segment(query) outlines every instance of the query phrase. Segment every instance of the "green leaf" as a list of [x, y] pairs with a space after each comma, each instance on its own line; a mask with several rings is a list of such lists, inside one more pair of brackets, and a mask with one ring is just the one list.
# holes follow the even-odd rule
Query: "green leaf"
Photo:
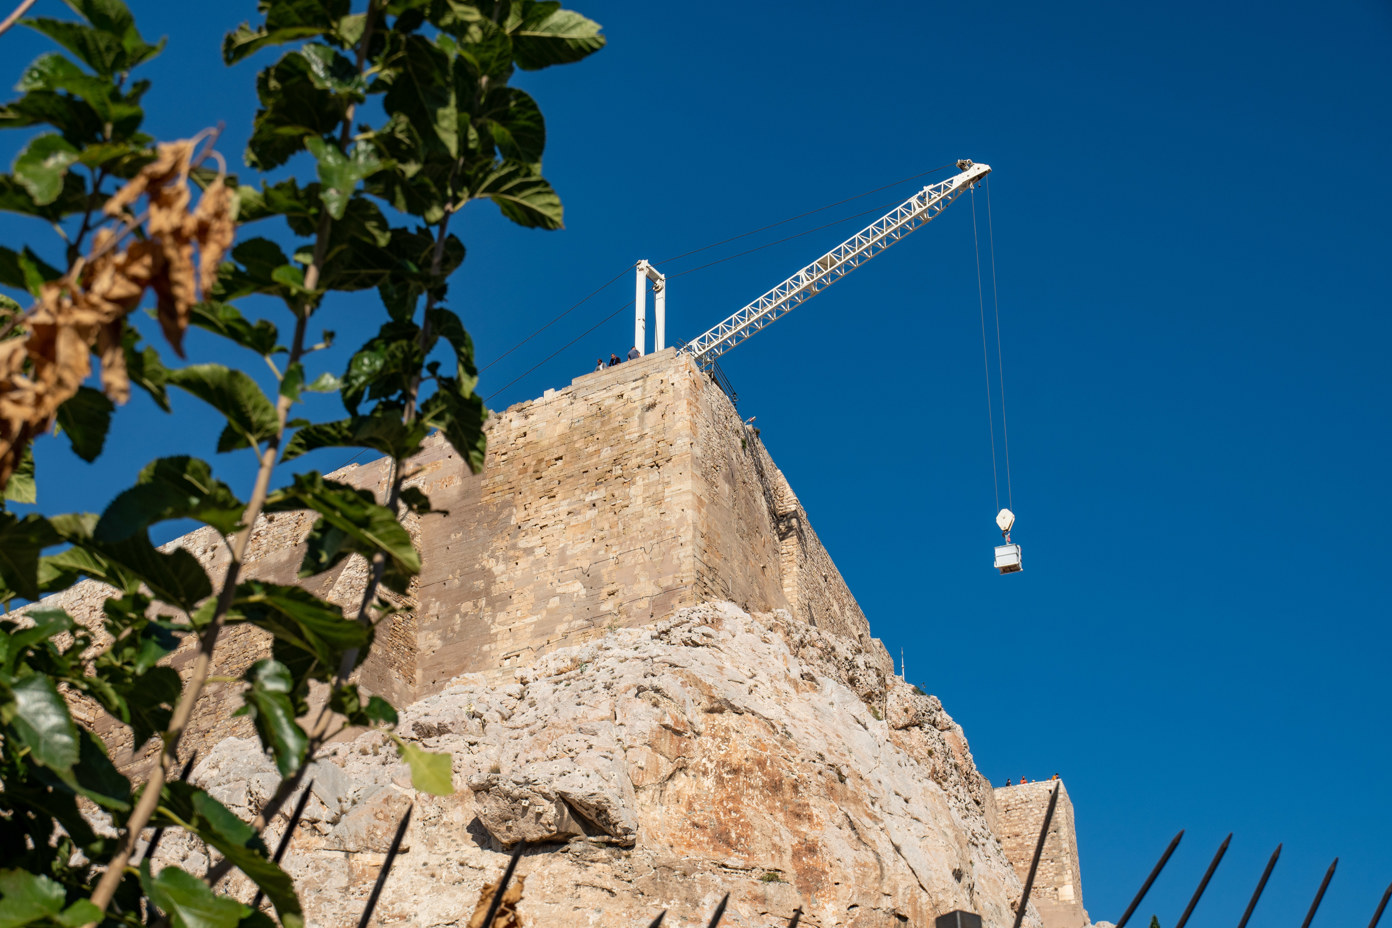
[[78, 160], [79, 151], [58, 134], [43, 134], [32, 139], [16, 158], [13, 165], [14, 177], [29, 193], [37, 205], [46, 205], [56, 200], [63, 189], [63, 178], [72, 164]]
[[360, 182], [383, 168], [384, 164], [366, 144], [355, 145], [350, 155], [346, 155], [334, 144], [317, 137], [306, 139], [306, 146], [317, 160], [321, 194], [325, 208], [334, 220], [342, 219], [349, 201]]
[[10, 684], [10, 701], [0, 709], [0, 717], [4, 718], [19, 743], [28, 747], [35, 762], [60, 773], [68, 772], [78, 760], [79, 750], [77, 729], [62, 698], [50, 678], [40, 674], [30, 674]]
[[398, 30], [389, 40], [397, 44], [392, 50], [393, 68], [384, 72], [379, 79], [388, 86], [382, 104], [389, 115], [400, 114], [406, 118], [424, 141], [437, 151], [441, 149], [452, 158], [458, 158], [461, 120], [448, 57], [436, 44], [419, 35], [401, 36]]
[[0, 283], [10, 287], [27, 290], [31, 295], [37, 297], [43, 283], [62, 277], [62, 272], [43, 261], [27, 246], [20, 253], [0, 245]]
[[599, 33], [600, 25], [575, 12], [561, 8], [559, 3], [521, 0], [522, 18], [519, 25], [511, 31], [515, 60], [518, 66], [525, 70], [535, 70], [554, 65], [579, 61], [603, 47], [606, 41]]
[[535, 170], [539, 167], [546, 139], [545, 123], [539, 107], [531, 96], [517, 88], [503, 86], [490, 90], [485, 101], [486, 112], [483, 120], [490, 132], [499, 152], [504, 159], [526, 163]]
[[303, 385], [302, 389], [307, 392], [330, 393], [337, 392], [342, 388], [342, 383], [338, 377], [328, 372], [324, 372], [310, 382]]
[[0, 582], [15, 594], [27, 600], [37, 600], [41, 594], [39, 586], [39, 555], [43, 548], [56, 544], [61, 540], [49, 521], [36, 514], [28, 514], [20, 518], [8, 512], [0, 512]]
[[357, 685], [349, 683], [339, 685], [332, 690], [329, 699], [329, 708], [343, 716], [348, 725], [370, 727], [380, 726], [393, 727], [399, 722], [397, 712], [387, 701], [377, 696], [371, 696], [365, 705], [362, 701], [362, 694]]
[[472, 340], [459, 317], [445, 307], [432, 307], [427, 316], [431, 331], [448, 342], [454, 350], [456, 359], [456, 379], [458, 383], [458, 389], [471, 392], [476, 385], [478, 376], [474, 361], [474, 353]]
[[303, 928], [303, 918], [292, 880], [278, 865], [272, 862], [260, 837], [251, 827], [206, 792], [184, 781], [168, 783], [161, 794], [161, 802], [153, 824], [172, 824], [184, 828], [211, 845], [255, 883], [275, 907], [283, 928]]
[[[105, 746], [100, 739], [84, 728], [79, 728], [80, 748], [79, 760], [70, 777], [63, 777], [63, 782], [76, 793], [96, 803], [107, 810], [121, 812], [128, 811], [131, 806], [131, 786], [129, 780], [119, 772], [109, 758]], [[145, 739], [137, 739], [135, 743], [139, 746]]]
[[62, 911], [67, 893], [61, 884], [41, 874], [35, 874], [16, 869], [0, 870], [0, 928], [16, 928], [45, 920], [56, 915]]
[[75, 623], [67, 613], [58, 609], [45, 609], [34, 608], [25, 613], [33, 623], [26, 628], [12, 629], [1, 645], [5, 654], [5, 674], [13, 677], [20, 662], [28, 657], [37, 645], [48, 643], [56, 636], [74, 630]]
[[242, 678], [250, 685], [243, 695], [245, 705], [237, 714], [246, 714], [252, 719], [263, 746], [272, 752], [281, 777], [289, 777], [304, 763], [308, 747], [308, 737], [296, 722], [296, 710], [294, 696], [295, 682], [286, 666], [274, 660], [264, 659], [251, 664]]
[[521, 226], [553, 230], [563, 228], [563, 208], [559, 197], [549, 183], [535, 172], [531, 165], [510, 161], [489, 165], [473, 174], [468, 187], [470, 199], [491, 199], [506, 217]]
[[343, 19], [348, 16], [350, 5], [346, 0], [278, 0], [259, 5], [266, 16], [266, 23], [255, 29], [245, 22], [226, 36], [222, 48], [225, 64], [232, 65], [263, 48], [337, 32]]
[[154, 595], [165, 602], [189, 611], [212, 592], [210, 581], [196, 557], [186, 549], [176, 547], [165, 553], [154, 548], [145, 536], [136, 535], [119, 542], [99, 542], [91, 537], [98, 520], [94, 514], [54, 516], [49, 522], [62, 538], [77, 548], [43, 560], [60, 576], [65, 571], [78, 572], [110, 584], [128, 593], [137, 592], [140, 583], [146, 584]]
[[128, 375], [132, 382], [143, 389], [162, 410], [167, 413], [171, 411], [165, 387], [168, 380], [168, 370], [163, 364], [156, 349], [148, 345], [138, 352], [139, 334], [133, 327], [127, 326], [123, 333], [123, 344]]
[[420, 418], [434, 428], [438, 428], [473, 473], [478, 473], [483, 469], [486, 453], [486, 436], [483, 426], [488, 414], [481, 398], [450, 378], [440, 378], [437, 391], [421, 405]]
[[168, 372], [168, 382], [207, 402], [228, 420], [228, 429], [219, 443], [218, 451], [231, 450], [242, 445], [254, 445], [275, 435], [280, 427], [275, 407], [252, 378], [243, 372], [218, 364], [199, 364]]
[[282, 460], [289, 461], [310, 451], [328, 447], [353, 447], [370, 448], [397, 459], [408, 458], [417, 451], [429, 430], [428, 426], [417, 422], [407, 425], [398, 411], [389, 409], [328, 423], [308, 425], [298, 430], [288, 444]]
[[354, 414], [364, 398], [390, 398], [404, 405], [404, 395], [410, 389], [425, 361], [419, 340], [420, 330], [413, 322], [393, 322], [384, 323], [375, 337], [370, 340], [351, 358], [343, 379], [342, 400], [348, 411]]
[[191, 324], [228, 339], [262, 356], [269, 356], [277, 350], [278, 330], [269, 320], [248, 321], [234, 305], [213, 301], [204, 301], [193, 306], [190, 320]]
[[359, 77], [351, 61], [331, 50], [315, 51], [323, 46], [311, 46], [306, 49], [288, 52], [277, 64], [260, 72], [257, 79], [257, 92], [261, 107], [255, 117], [246, 157], [248, 164], [263, 171], [279, 166], [304, 147], [306, 138], [327, 136], [338, 127], [349, 107], [362, 97]]
[[313, 657], [317, 665], [316, 678], [331, 676], [337, 669], [342, 655], [352, 649], [365, 649], [372, 639], [372, 631], [369, 626], [344, 618], [341, 608], [317, 597], [303, 588], [260, 581], [248, 581], [238, 585], [232, 609], [237, 621], [246, 621], [271, 633], [278, 640]]
[[278, 391], [279, 395], [286, 398], [292, 402], [298, 402], [304, 381], [304, 368], [300, 362], [296, 362], [288, 367], [280, 382]]
[[240, 920], [253, 910], [230, 897], [216, 896], [204, 881], [174, 866], [162, 868], [157, 878], [152, 876], [148, 858], [141, 862], [141, 882], [151, 902], [169, 917], [174, 928], [236, 928]]
[[11, 502], [32, 504], [36, 503], [37, 495], [34, 460], [31, 446], [26, 446], [23, 451], [14, 471], [4, 486], [4, 499]]
[[225, 484], [213, 478], [210, 465], [199, 459], [185, 456], [156, 459], [141, 470], [135, 485], [119, 494], [105, 510], [94, 531], [94, 540], [101, 542], [117, 542], [143, 532], [152, 524], [173, 519], [192, 518], [212, 527], [225, 536], [237, 529], [245, 506]]
[[410, 769], [413, 787], [417, 790], [439, 796], [447, 797], [453, 795], [452, 770], [452, 762], [450, 754], [429, 752], [394, 736], [402, 759]]
[[78, 899], [53, 919], [63, 928], [80, 928], [85, 925], [101, 922], [104, 912], [88, 899]]
[[265, 512], [287, 511], [303, 508], [313, 509], [321, 515], [306, 541], [306, 550], [300, 571], [300, 577], [313, 576], [333, 566], [349, 554], [357, 552], [369, 558], [379, 550], [388, 556], [389, 568], [383, 582], [391, 589], [402, 592], [410, 578], [419, 572], [420, 561], [409, 534], [389, 509], [376, 503], [371, 492], [324, 479], [318, 472], [295, 475], [294, 484], [273, 494], [266, 504]]
[[81, 385], [76, 394], [59, 407], [56, 419], [58, 425], [69, 438], [73, 451], [84, 461], [91, 462], [100, 456], [114, 409], [114, 404], [101, 391]]

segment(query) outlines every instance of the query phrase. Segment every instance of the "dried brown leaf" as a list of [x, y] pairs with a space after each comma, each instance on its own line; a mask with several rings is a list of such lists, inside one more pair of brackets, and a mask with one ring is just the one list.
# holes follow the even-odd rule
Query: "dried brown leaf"
[[[523, 924], [516, 907], [523, 897], [524, 876], [516, 875], [509, 884], [504, 894], [491, 928], [523, 928]], [[493, 897], [497, 890], [498, 883], [494, 882], [484, 886], [480, 891], [480, 897], [467, 928], [482, 928], [485, 919]]]
[[199, 297], [203, 299], [216, 277], [221, 260], [231, 247], [235, 233], [235, 222], [233, 218], [233, 200], [231, 192], [220, 177], [205, 190], [193, 215], [193, 236], [199, 243]]
[[159, 145], [157, 159], [144, 168], [103, 206], [103, 212], [109, 216], [116, 216], [129, 207], [141, 196], [151, 192], [153, 196], [158, 196], [160, 187], [174, 179], [186, 179], [195, 145], [191, 139]]
[[126, 315], [136, 309], [147, 290], [155, 291], [159, 324], [173, 348], [182, 356], [182, 340], [195, 305], [212, 282], [235, 233], [232, 195], [220, 178], [208, 187], [192, 214], [189, 174], [196, 141], [186, 140], [159, 146], [158, 156], [102, 207], [107, 216], [122, 215], [143, 195], [149, 204], [144, 237], [119, 250], [117, 238], [130, 230], [101, 229], [95, 234], [91, 260], [79, 260], [64, 279], [44, 284], [23, 336], [0, 343], [0, 486], [10, 477], [26, 444], [52, 426], [58, 408], [73, 395], [92, 372], [91, 352], [100, 355], [102, 389], [114, 402], [125, 403], [131, 390], [122, 341]]

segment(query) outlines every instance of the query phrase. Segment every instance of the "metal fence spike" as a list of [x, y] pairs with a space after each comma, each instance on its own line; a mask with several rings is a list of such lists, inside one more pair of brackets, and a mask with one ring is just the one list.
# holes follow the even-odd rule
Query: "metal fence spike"
[[[292, 812], [272, 860], [278, 865], [281, 861], [293, 836], [294, 832], [310, 798], [314, 780], [310, 779], [306, 784], [301, 796]], [[259, 888], [251, 904], [253, 910], [258, 909], [264, 894]]]
[[519, 861], [527, 846], [527, 842], [523, 840], [518, 842], [500, 880], [499, 885], [493, 896], [483, 922], [481, 928], [491, 928], [501, 905], [504, 894], [514, 874]]
[[414, 804], [407, 809], [400, 822], [359, 922], [358, 928], [366, 928], [369, 924], [384, 885], [398, 853], [412, 815]]
[[1036, 874], [1047, 838], [1050, 825], [1056, 806], [1060, 787], [1056, 784], [1050, 795], [1050, 800], [1043, 821], [1030, 867], [1017, 910], [1013, 928], [1020, 928], [1026, 911]]
[[660, 928], [666, 913], [665, 908], [657, 915], [649, 925], [649, 928]]
[[1336, 857], [1331, 864], [1324, 877], [1302, 925], [1301, 928], [1309, 928], [1315, 914], [1320, 904], [1337, 866], [1338, 858]]
[[1245, 928], [1252, 914], [1272, 872], [1282, 850], [1282, 844], [1278, 844], [1277, 848], [1273, 851], [1254, 891], [1247, 907], [1237, 928]]
[[1152, 885], [1180, 842], [1184, 834], [1182, 829], [1172, 840], [1153, 869], [1134, 899], [1116, 924], [1115, 928], [1123, 928]]
[[797, 928], [797, 926], [803, 913], [803, 909], [799, 906], [794, 912], [790, 921], [788, 928]]
[[1392, 898], [1392, 884], [1390, 884], [1384, 893], [1372, 919], [1369, 924], [1369, 928], [1375, 928], [1380, 920], [1384, 911], [1388, 904], [1390, 898]]
[[729, 893], [726, 893], [716, 908], [711, 920], [707, 928], [716, 928], [724, 914], [729, 898]]
[[1229, 833], [1220, 846], [1195, 891], [1181, 917], [1174, 928], [1181, 928], [1185, 925], [1205, 890], [1221, 860], [1225, 854], [1233, 835]]

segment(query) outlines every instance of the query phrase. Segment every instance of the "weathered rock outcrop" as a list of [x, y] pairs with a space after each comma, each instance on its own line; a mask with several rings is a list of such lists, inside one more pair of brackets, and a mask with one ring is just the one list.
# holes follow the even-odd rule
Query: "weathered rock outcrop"
[[[312, 799], [285, 862], [299, 887], [311, 926], [355, 924], [401, 815], [414, 802], [413, 820], [377, 911], [378, 925], [466, 926], [484, 884], [497, 878], [515, 841], [534, 842], [520, 864], [527, 888], [517, 910], [529, 925], [641, 925], [666, 908], [668, 925], [703, 925], [723, 894], [731, 893], [725, 926], [767, 926], [804, 908], [803, 925], [869, 928], [931, 925], [935, 916], [958, 907], [980, 913], [988, 925], [1010, 925], [1021, 886], [990, 826], [996, 814], [991, 788], [975, 769], [964, 735], [937, 701], [896, 679], [888, 655], [775, 613], [750, 616], [728, 603], [689, 608], [654, 626], [613, 630], [600, 640], [547, 655], [505, 684], [468, 675], [401, 712], [400, 735], [452, 756], [457, 793], [447, 799], [414, 793], [392, 746], [377, 732], [335, 744], [315, 767]], [[198, 765], [193, 778], [243, 815], [257, 808], [274, 786], [274, 770], [254, 742], [228, 738]], [[158, 858], [198, 869], [209, 852], [185, 840], [162, 843]]]

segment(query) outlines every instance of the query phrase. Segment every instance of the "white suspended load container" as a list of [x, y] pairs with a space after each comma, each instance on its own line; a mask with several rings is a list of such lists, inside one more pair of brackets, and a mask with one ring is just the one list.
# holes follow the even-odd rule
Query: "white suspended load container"
[[1012, 543], [995, 547], [994, 567], [1002, 574], [1017, 572], [1022, 570], [1020, 545]]
[[996, 522], [1001, 531], [1006, 543], [995, 548], [995, 556], [994, 565], [1000, 574], [1005, 574], [1022, 571], [1021, 547], [1017, 544], [1011, 543], [1009, 534], [1015, 520], [1014, 514], [1008, 509], [1002, 509], [996, 518]]

